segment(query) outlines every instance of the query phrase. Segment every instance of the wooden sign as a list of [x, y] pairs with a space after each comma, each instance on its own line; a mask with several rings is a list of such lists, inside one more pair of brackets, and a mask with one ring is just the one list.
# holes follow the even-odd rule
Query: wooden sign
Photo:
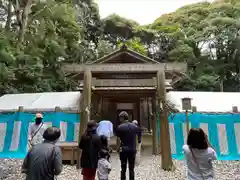
[[185, 110], [191, 110], [192, 109], [191, 102], [191, 98], [182, 98], [182, 109]]

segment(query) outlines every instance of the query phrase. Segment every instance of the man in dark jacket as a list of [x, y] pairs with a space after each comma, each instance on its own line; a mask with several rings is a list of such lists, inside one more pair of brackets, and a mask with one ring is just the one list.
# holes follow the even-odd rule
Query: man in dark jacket
[[133, 123], [129, 122], [128, 120], [128, 116], [127, 112], [124, 111], [119, 114], [119, 118], [122, 124], [118, 126], [116, 133], [120, 140], [120, 146], [119, 153], [120, 151], [121, 171], [121, 180], [126, 180], [126, 171], [127, 163], [128, 161], [129, 173], [129, 180], [134, 180], [134, 171], [136, 152], [136, 136], [138, 136], [138, 142], [141, 143], [141, 129]]
[[55, 145], [56, 141], [60, 138], [61, 133], [60, 129], [59, 129], [55, 127], [49, 127], [49, 128], [45, 130], [44, 135], [43, 133], [44, 142], [36, 145], [31, 149], [24, 160], [22, 167], [22, 172], [26, 174], [26, 180], [54, 180], [54, 176], [60, 174], [62, 170], [62, 156], [61, 149], [57, 146]]

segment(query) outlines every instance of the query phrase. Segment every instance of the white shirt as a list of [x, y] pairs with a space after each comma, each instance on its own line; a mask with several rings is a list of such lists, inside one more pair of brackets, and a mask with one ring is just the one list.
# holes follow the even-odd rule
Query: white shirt
[[[32, 139], [32, 145], [35, 145], [43, 142], [44, 138], [43, 140], [43, 134], [45, 131], [47, 127], [43, 124], [42, 126], [42, 123], [38, 125], [36, 125], [35, 123], [30, 126], [30, 130], [29, 134], [30, 136], [30, 140]], [[34, 135], [36, 131], [38, 131], [35, 136]], [[40, 127], [41, 125], [41, 129]], [[39, 128], [39, 132], [38, 130]], [[33, 139], [31, 138], [33, 137]]]
[[[193, 149], [193, 152], [195, 156], [200, 168], [202, 173], [205, 178], [205, 180], [212, 180], [214, 176], [213, 166], [212, 165], [212, 161], [217, 159], [216, 153], [214, 149], [210, 147], [209, 147], [205, 150]], [[183, 151], [185, 156], [187, 167], [187, 172], [188, 180], [202, 180], [202, 178], [198, 168], [194, 160], [191, 152], [188, 145], [184, 145], [183, 147]]]
[[107, 180], [108, 178], [109, 171], [111, 170], [111, 165], [109, 161], [106, 159], [102, 158], [98, 160], [98, 168], [97, 172], [98, 178], [100, 180], [105, 180], [105, 179]]
[[103, 135], [107, 137], [109, 140], [113, 135], [113, 126], [112, 122], [107, 120], [102, 120], [104, 121], [100, 121], [98, 124], [97, 133], [99, 136]]

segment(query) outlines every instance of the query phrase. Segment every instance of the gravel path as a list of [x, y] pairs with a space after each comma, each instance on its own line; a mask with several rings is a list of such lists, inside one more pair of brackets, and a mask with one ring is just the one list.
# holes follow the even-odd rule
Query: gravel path
[[[185, 177], [186, 172], [185, 161], [174, 161], [174, 163], [177, 168], [174, 172], [166, 172], [161, 170], [160, 163], [160, 156], [142, 156], [140, 164], [137, 168], [136, 166], [135, 174], [136, 180], [186, 180], [186, 175]], [[240, 180], [240, 173], [239, 174], [239, 179], [236, 175], [237, 170], [240, 172], [240, 161], [216, 161], [214, 165], [216, 178], [214, 179], [221, 180]], [[21, 180], [25, 177], [20, 173], [20, 169], [22, 161], [20, 160], [9, 159], [0, 160], [0, 180]], [[74, 166], [65, 165], [61, 175], [56, 179], [61, 180], [82, 180]], [[115, 180], [120, 179], [120, 163], [118, 157], [114, 154], [112, 157], [112, 163], [113, 169], [110, 174], [110, 180]]]

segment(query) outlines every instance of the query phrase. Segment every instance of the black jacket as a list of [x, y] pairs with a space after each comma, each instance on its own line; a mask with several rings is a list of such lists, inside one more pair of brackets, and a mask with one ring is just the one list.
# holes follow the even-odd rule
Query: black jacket
[[81, 168], [97, 168], [98, 159], [99, 157], [99, 153], [101, 149], [101, 141], [99, 136], [95, 133], [89, 136], [87, 135], [84, 135], [82, 136], [80, 141], [79, 148], [82, 149], [81, 162]]
[[117, 131], [117, 137], [119, 137], [121, 142], [120, 145], [121, 148], [124, 149], [132, 151], [136, 151], [136, 136], [138, 136], [138, 141], [140, 144], [141, 140], [141, 129], [139, 127], [132, 123], [128, 122], [125, 122], [118, 126], [116, 133]]

